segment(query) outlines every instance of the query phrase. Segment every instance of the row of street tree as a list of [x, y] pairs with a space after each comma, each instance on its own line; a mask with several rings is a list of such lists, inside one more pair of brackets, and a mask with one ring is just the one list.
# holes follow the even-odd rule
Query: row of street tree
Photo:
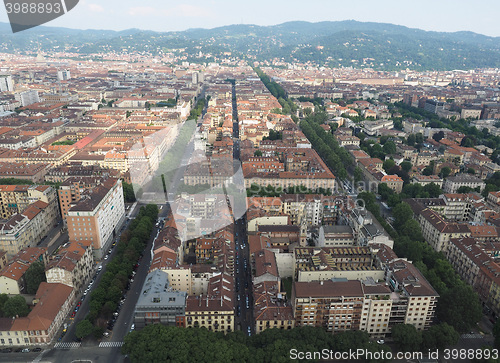
[[129, 228], [121, 235], [120, 240], [117, 246], [117, 251], [112, 260], [107, 264], [105, 272], [98, 285], [91, 294], [89, 313], [85, 319], [78, 323], [76, 330], [76, 337], [83, 338], [93, 334], [97, 338], [101, 336], [118, 305], [120, 300], [125, 293], [135, 265], [138, 263], [143, 254], [158, 215], [158, 208], [156, 204], [151, 204], [141, 208], [137, 216], [130, 224]]

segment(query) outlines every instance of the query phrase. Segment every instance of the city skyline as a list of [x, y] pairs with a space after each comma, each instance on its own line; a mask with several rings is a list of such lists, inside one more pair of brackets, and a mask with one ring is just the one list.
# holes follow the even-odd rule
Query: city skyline
[[[433, 2], [425, 0], [416, 7], [391, 0], [385, 0], [375, 3], [362, 0], [357, 0], [348, 4], [337, 1], [313, 0], [309, 9], [302, 9], [304, 4], [296, 0], [286, 2], [265, 2], [258, 0], [251, 3], [237, 3], [224, 0], [201, 1], [197, 0], [169, 5], [157, 0], [150, 0], [140, 4], [130, 1], [109, 0], [105, 4], [87, 0], [82, 0], [71, 12], [44, 25], [49, 26], [82, 29], [98, 29], [121, 30], [134, 28], [164, 32], [186, 30], [192, 28], [214, 28], [227, 25], [240, 24], [250, 24], [266, 26], [292, 21], [307, 21], [312, 22], [354, 20], [365, 22], [389, 23], [431, 31], [453, 32], [458, 31], [469, 31], [490, 36], [500, 36], [500, 25], [495, 20], [495, 16], [500, 10], [500, 4], [491, 0], [484, 1], [481, 7], [463, 10], [466, 5], [464, 1], [452, 1]], [[0, 15], [0, 21], [8, 22], [7, 15], [4, 10]], [[485, 13], [484, 8], [490, 9]]]

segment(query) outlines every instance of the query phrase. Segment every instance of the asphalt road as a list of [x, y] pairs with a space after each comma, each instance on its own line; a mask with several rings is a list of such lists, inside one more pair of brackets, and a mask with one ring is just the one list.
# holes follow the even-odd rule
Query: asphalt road
[[[236, 221], [235, 226], [235, 246], [237, 255], [234, 275], [235, 279], [236, 306], [235, 317], [235, 330], [240, 330], [248, 334], [249, 327], [251, 335], [255, 333], [254, 325], [253, 310], [252, 276], [251, 263], [246, 227], [246, 213], [243, 217]], [[234, 147], [233, 152], [233, 159], [238, 161], [240, 157], [239, 138], [239, 125], [237, 119], [237, 105], [235, 100], [233, 100], [233, 132]], [[235, 95], [235, 86], [233, 86], [233, 95]]]
[[117, 363], [125, 361], [125, 357], [120, 353], [120, 348], [102, 348], [94, 346], [81, 347], [68, 349], [50, 349], [37, 353], [0, 353], [0, 362], [38, 362], [43, 363], [47, 362], [56, 363], [82, 362], [105, 363]]
[[[68, 328], [66, 334], [59, 342], [65, 344], [58, 344], [58, 348], [47, 349], [41, 353], [3, 353], [5, 356], [0, 355], [0, 361], [5, 361], [7, 354], [9, 360], [22, 362], [26, 361], [47, 362], [70, 362], [76, 359], [88, 359], [94, 362], [118, 362], [122, 361], [124, 357], [120, 354], [120, 348], [116, 347], [112, 348], [108, 347], [101, 348], [98, 344], [103, 342], [109, 345], [118, 342], [123, 342], [124, 337], [130, 330], [132, 324], [134, 308], [148, 272], [151, 260], [150, 252], [154, 238], [158, 235], [158, 228], [154, 227], [143, 256], [133, 281], [130, 285], [130, 289], [126, 292], [126, 298], [117, 318], [114, 328], [110, 333], [109, 337], [96, 341], [92, 339], [86, 339], [80, 345], [75, 340], [75, 336], [76, 324], [87, 316], [89, 309], [90, 296], [95, 287], [99, 285], [100, 280], [106, 269], [107, 263], [112, 260], [116, 253], [114, 248], [108, 260], [102, 260], [102, 271], [96, 274], [95, 281], [86, 297], [80, 292], [78, 296], [82, 297], [82, 303], [74, 318], [68, 317], [66, 321]], [[136, 216], [141, 206], [139, 203], [132, 213], [132, 219]], [[160, 216], [166, 216], [167, 210], [165, 204], [160, 211]], [[121, 234], [128, 225], [128, 218], [117, 238], [118, 241]]]
[[[235, 330], [241, 330], [246, 333], [248, 332], [248, 327], [250, 327], [252, 334], [254, 333], [253, 314], [253, 305], [252, 282], [251, 265], [249, 255], [249, 248], [246, 231], [246, 219], [243, 217], [236, 222], [235, 229], [235, 239], [237, 258], [236, 257], [235, 276], [235, 291], [237, 299], [236, 300], [236, 325]], [[247, 298], [248, 300], [248, 309], [247, 306]], [[241, 313], [238, 315], [238, 311]]]

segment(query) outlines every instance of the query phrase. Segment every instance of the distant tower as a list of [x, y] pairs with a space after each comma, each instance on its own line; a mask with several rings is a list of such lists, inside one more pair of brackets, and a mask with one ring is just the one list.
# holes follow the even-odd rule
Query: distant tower
[[11, 75], [0, 75], [0, 92], [12, 92], [14, 91], [14, 87]]
[[200, 80], [199, 79], [199, 73], [197, 72], [193, 72], [192, 75], [192, 83], [194, 84], [198, 84]]
[[63, 81], [68, 80], [71, 78], [69, 70], [58, 70], [57, 75], [59, 81]]
[[38, 91], [34, 90], [27, 90], [15, 94], [15, 99], [20, 102], [22, 107], [26, 106], [31, 105], [31, 104], [40, 102]]
[[37, 57], [36, 58], [36, 63], [45, 63], [45, 59], [43, 55], [44, 54], [38, 53]]

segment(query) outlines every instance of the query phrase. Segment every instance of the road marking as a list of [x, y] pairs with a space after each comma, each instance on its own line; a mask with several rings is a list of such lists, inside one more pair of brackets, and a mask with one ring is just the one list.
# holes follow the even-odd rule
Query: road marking
[[100, 344], [99, 342], [99, 347], [102, 348], [111, 348], [122, 347], [124, 343], [125, 342], [101, 342]]
[[461, 338], [468, 339], [478, 339], [483, 338], [483, 335], [479, 334], [465, 334], [461, 335]]
[[54, 348], [57, 349], [75, 349], [80, 347], [81, 346], [81, 342], [59, 342], [55, 344]]

